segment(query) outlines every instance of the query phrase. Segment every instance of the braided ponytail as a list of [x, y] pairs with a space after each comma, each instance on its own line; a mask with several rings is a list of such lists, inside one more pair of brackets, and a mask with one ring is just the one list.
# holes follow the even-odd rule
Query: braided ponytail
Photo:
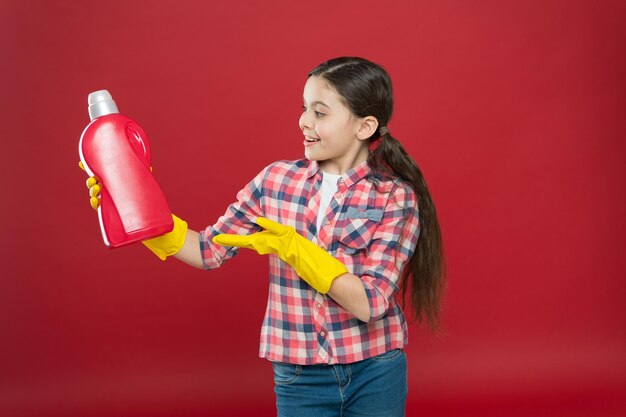
[[403, 302], [409, 292], [414, 315], [420, 324], [426, 320], [431, 331], [435, 331], [439, 325], [440, 301], [444, 291], [445, 271], [442, 236], [434, 204], [424, 178], [418, 166], [400, 143], [389, 132], [387, 128], [383, 126], [380, 137], [381, 141], [378, 147], [371, 152], [368, 158], [368, 164], [373, 171], [383, 173], [389, 176], [397, 176], [410, 183], [416, 195], [419, 211], [420, 236], [416, 250], [402, 273], [401, 292]]

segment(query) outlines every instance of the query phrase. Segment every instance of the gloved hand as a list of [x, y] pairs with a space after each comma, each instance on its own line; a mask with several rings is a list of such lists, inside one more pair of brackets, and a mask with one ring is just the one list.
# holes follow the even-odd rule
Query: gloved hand
[[[172, 231], [158, 237], [142, 241], [142, 243], [162, 260], [164, 260], [169, 256], [176, 254], [183, 247], [188, 227], [185, 221], [172, 214], [174, 226]], [[89, 177], [86, 183], [90, 197], [90, 204], [96, 211], [100, 204], [100, 194], [101, 188], [96, 177]], [[84, 170], [83, 162], [79, 162], [79, 167]]]
[[348, 272], [347, 268], [330, 254], [312, 242], [297, 233], [293, 227], [284, 225], [261, 217], [256, 219], [256, 223], [267, 230], [249, 235], [220, 234], [213, 238], [213, 242], [221, 245], [242, 247], [256, 250], [260, 254], [274, 253], [294, 268], [298, 275], [319, 292], [324, 294], [329, 291], [332, 281], [337, 277]]
[[[99, 196], [101, 189], [100, 185], [95, 177], [89, 177], [86, 182], [86, 185], [89, 190], [90, 200], [90, 204], [95, 211], [100, 206], [100, 200]], [[79, 161], [79, 167], [84, 171], [86, 171], [81, 161]]]

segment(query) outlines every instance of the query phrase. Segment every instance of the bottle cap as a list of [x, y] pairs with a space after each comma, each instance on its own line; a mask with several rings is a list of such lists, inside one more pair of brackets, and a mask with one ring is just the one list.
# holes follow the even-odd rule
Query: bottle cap
[[88, 109], [90, 118], [92, 121], [97, 118], [106, 115], [115, 113], [119, 113], [118, 109], [115, 102], [110, 94], [107, 90], [99, 90], [89, 94], [88, 98], [88, 102], [89, 106]]

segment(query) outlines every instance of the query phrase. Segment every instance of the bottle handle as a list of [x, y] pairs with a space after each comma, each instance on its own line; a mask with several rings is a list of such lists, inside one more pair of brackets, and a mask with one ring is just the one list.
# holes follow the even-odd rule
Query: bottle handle
[[130, 145], [135, 154], [142, 160], [148, 169], [150, 169], [150, 159], [151, 159], [149, 143], [147, 140], [147, 135], [139, 125], [133, 121], [132, 121], [127, 124], [126, 129], [126, 135]]

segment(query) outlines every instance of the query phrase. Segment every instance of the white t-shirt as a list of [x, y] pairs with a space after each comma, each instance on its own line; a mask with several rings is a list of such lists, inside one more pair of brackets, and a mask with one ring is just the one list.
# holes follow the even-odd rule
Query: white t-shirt
[[322, 172], [321, 197], [320, 203], [319, 210], [317, 214], [317, 230], [319, 235], [320, 227], [323, 219], [324, 219], [326, 211], [334, 195], [338, 189], [337, 183], [341, 175]]

